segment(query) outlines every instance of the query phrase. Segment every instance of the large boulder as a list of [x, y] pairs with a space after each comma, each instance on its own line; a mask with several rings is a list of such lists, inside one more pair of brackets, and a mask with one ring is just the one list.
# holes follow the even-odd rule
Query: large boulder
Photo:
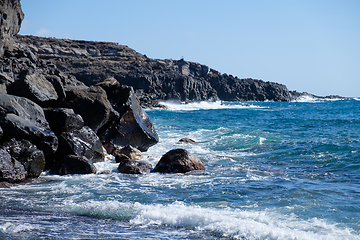
[[45, 167], [45, 157], [42, 151], [37, 149], [35, 145], [28, 141], [23, 139], [11, 139], [3, 144], [3, 148], [6, 149], [9, 154], [15, 159], [22, 164], [27, 172], [26, 177], [29, 178], [35, 178], [40, 176]]
[[7, 149], [0, 148], [0, 181], [4, 181], [13, 183], [15, 182], [19, 182], [25, 180], [27, 172], [26, 171], [23, 165], [15, 159], [11, 157], [11, 155], [5, 150]]
[[62, 158], [59, 162], [59, 163], [56, 168], [51, 169], [50, 173], [55, 174], [61, 175], [74, 174], [87, 174], [96, 173], [97, 169], [96, 168], [91, 160], [84, 156], [69, 155]]
[[1, 18], [0, 25], [0, 57], [4, 57], [4, 50], [12, 50], [13, 45], [14, 41], [13, 36], [19, 32], [21, 25], [21, 23], [24, 18], [24, 14], [21, 9], [20, 0], [1, 0], [0, 5], [0, 20]]
[[205, 167], [202, 161], [198, 158], [184, 149], [173, 149], [175, 150], [171, 150], [164, 155], [162, 157], [155, 167], [153, 171], [155, 172], [172, 173], [184, 173], [195, 170], [205, 170]]
[[80, 115], [74, 113], [73, 109], [63, 108], [45, 108], [44, 111], [46, 118], [49, 123], [51, 129], [56, 135], [60, 135], [63, 132], [70, 132], [70, 131], [82, 128], [84, 125], [84, 121]]
[[85, 126], [80, 129], [74, 130], [70, 132], [66, 132], [62, 133], [59, 137], [59, 148], [56, 155], [57, 155], [62, 159], [63, 157], [68, 155], [83, 156], [87, 157], [90, 160], [94, 162], [100, 162], [104, 161], [104, 154], [101, 142], [99, 138], [93, 130], [89, 126]]
[[12, 113], [24, 119], [26, 119], [37, 124], [39, 126], [45, 128], [49, 128], [49, 125], [46, 119], [42, 108], [37, 104], [27, 98], [15, 96], [7, 94], [0, 94], [0, 115], [3, 116]]
[[28, 99], [20, 97], [4, 94], [0, 94], [0, 125], [3, 130], [3, 135], [2, 140], [5, 141], [14, 138], [19, 138], [26, 139], [33, 143], [47, 155], [53, 154], [57, 150], [58, 144], [58, 140], [54, 133], [50, 129], [48, 122], [46, 120], [43, 110], [40, 106]]
[[159, 140], [158, 136], [152, 123], [148, 115], [140, 105], [138, 100], [132, 88], [125, 86], [120, 86], [119, 84], [115, 84], [105, 88], [110, 102], [115, 110], [120, 113], [120, 119], [114, 122], [105, 129], [99, 130], [99, 135], [103, 142], [110, 142], [115, 145], [122, 146], [130, 145], [142, 151], [147, 151], [149, 147], [155, 145]]
[[65, 161], [64, 163], [64, 159], [70, 155], [80, 157], [85, 157], [86, 161], [95, 162], [100, 162], [104, 161], [105, 156], [101, 142], [99, 138], [93, 130], [89, 126], [85, 126], [80, 129], [77, 129], [70, 132], [63, 132], [59, 137], [59, 144], [58, 151], [52, 156], [47, 158], [46, 169], [50, 169], [52, 173], [59, 174], [64, 174], [60, 171], [63, 167], [65, 163], [67, 171], [67, 172], [71, 172], [71, 164]]
[[87, 87], [83, 86], [76, 86], [72, 87], [65, 87], [67, 100], [70, 106], [74, 111], [76, 113], [81, 115], [84, 120], [85, 125], [89, 126], [96, 132], [106, 124], [110, 121], [119, 117], [118, 113], [113, 109], [107, 98], [106, 92], [102, 88], [98, 86]]
[[26, 75], [23, 79], [20, 79], [16, 81], [7, 88], [7, 93], [10, 94], [27, 98], [33, 101], [43, 107], [46, 107], [51, 105], [58, 100], [58, 95], [52, 83], [46, 79], [44, 75], [35, 73], [36, 74], [30, 74]]

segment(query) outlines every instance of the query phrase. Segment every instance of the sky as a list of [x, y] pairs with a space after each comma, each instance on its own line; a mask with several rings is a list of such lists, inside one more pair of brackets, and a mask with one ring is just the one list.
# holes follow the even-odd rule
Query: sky
[[338, 95], [346, 97], [360, 97], [360, 0], [354, 0], [180, 0], [63, 0], [59, 1], [39, 0], [21, 0], [22, 9], [25, 15], [19, 34], [83, 40], [115, 42], [122, 45], [126, 45], [151, 58], [160, 59], [183, 59], [206, 65], [220, 72], [243, 78], [251, 78], [280, 83], [286, 85], [289, 90], [312, 93], [319, 96]]

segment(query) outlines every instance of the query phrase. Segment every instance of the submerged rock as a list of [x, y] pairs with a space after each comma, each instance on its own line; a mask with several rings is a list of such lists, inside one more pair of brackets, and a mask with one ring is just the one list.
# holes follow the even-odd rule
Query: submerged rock
[[143, 158], [142, 152], [137, 149], [131, 146], [132, 145], [128, 145], [120, 149], [115, 149], [113, 153], [111, 154], [116, 157], [115, 158], [116, 162], [118, 162], [116, 156], [120, 155], [124, 155], [131, 159], [132, 160], [139, 160]]
[[119, 162], [118, 170], [120, 173], [133, 174], [143, 174], [150, 173], [152, 168], [151, 164], [148, 164], [144, 162], [132, 160], [127, 156], [123, 154], [116, 156], [116, 162]]
[[202, 161], [198, 158], [184, 149], [173, 149], [175, 150], [171, 150], [164, 155], [162, 157], [155, 167], [153, 171], [155, 172], [172, 173], [184, 173], [195, 170], [205, 170], [205, 167]]
[[194, 144], [198, 143], [194, 140], [189, 138], [183, 138], [178, 141], [180, 143], [186, 143]]

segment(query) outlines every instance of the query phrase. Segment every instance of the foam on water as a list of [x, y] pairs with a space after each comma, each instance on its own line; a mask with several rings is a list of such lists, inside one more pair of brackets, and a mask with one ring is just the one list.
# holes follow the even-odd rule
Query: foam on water
[[[19, 222], [7, 222], [5, 223], [0, 225], [0, 233], [16, 233], [30, 231], [35, 229], [39, 229], [39, 226], [34, 224], [25, 223]], [[0, 236], [1, 238], [1, 234]]]
[[177, 228], [185, 228], [191, 230], [210, 232], [216, 232], [223, 237], [230, 237], [236, 239], [331, 239], [359, 239], [359, 236], [354, 235], [349, 229], [340, 228], [335, 224], [328, 223], [323, 220], [315, 218], [306, 221], [299, 219], [294, 215], [284, 215], [274, 212], [270, 209], [260, 211], [239, 209], [228, 209], [205, 208], [200, 206], [194, 205], [189, 206], [182, 202], [176, 202], [169, 204], [151, 204], [147, 205], [136, 202], [132, 204], [115, 201], [100, 201], [90, 200], [79, 204], [69, 201], [64, 203], [63, 209], [70, 212], [82, 215], [104, 218], [109, 218], [129, 221], [129, 224], [137, 226], [141, 228], [147, 228], [157, 226], [165, 226]]
[[295, 102], [307, 102], [312, 103], [316, 102], [331, 101], [338, 101], [345, 100], [342, 98], [319, 98], [314, 96], [308, 95], [303, 95], [299, 97], [296, 99], [292, 101]]
[[256, 108], [265, 109], [269, 107], [256, 106], [256, 105], [245, 103], [247, 104], [233, 104], [227, 103], [223, 101], [217, 101], [211, 102], [207, 101], [195, 102], [187, 103], [183, 103], [168, 101], [166, 101], [161, 103], [162, 105], [166, 106], [168, 110], [180, 111], [190, 111], [199, 110], [220, 109], [237, 109]]

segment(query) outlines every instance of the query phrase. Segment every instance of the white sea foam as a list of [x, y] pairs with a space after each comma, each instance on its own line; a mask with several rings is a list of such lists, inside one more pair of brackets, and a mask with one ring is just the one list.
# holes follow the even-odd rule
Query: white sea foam
[[[125, 203], [114, 200], [99, 201], [95, 200], [90, 200], [79, 203], [69, 200], [63, 202], [63, 211], [89, 216], [122, 220], [129, 221], [129, 224], [142, 228], [161, 226], [165, 226], [179, 228], [184, 228], [201, 232], [215, 232], [223, 237], [229, 237], [235, 239], [322, 239], [330, 240], [335, 239], [360, 239], [351, 229], [343, 228], [339, 227], [336, 223], [329, 223], [321, 219], [315, 218], [307, 220], [299, 219], [295, 214], [287, 215], [275, 212], [271, 209], [259, 210], [239, 209], [202, 207], [199, 205], [188, 205], [182, 202], [174, 202], [170, 204], [157, 204]], [[27, 226], [17, 229], [17, 227], [7, 223], [0, 226], [0, 230], [4, 231], [25, 231], [33, 226]]]
[[269, 107], [267, 107], [257, 106], [252, 104], [246, 103], [241, 104], [241, 103], [236, 104], [232, 104], [221, 101], [217, 101], [211, 102], [207, 101], [195, 102], [187, 103], [183, 103], [168, 101], [164, 101], [166, 102], [162, 102], [162, 105], [166, 106], [169, 110], [182, 111], [207, 110], [214, 109], [237, 109], [256, 108], [265, 109]]
[[319, 101], [319, 99], [314, 97], [314, 96], [307, 95], [303, 95], [299, 97], [296, 99], [292, 101], [295, 102], [315, 102]]
[[39, 226], [37, 225], [25, 223], [17, 222], [7, 222], [1, 225], [0, 226], [0, 233], [17, 233], [21, 232], [30, 231], [34, 229], [39, 229]]
[[332, 101], [338, 101], [345, 100], [342, 98], [325, 98], [327, 97], [323, 98], [324, 97], [319, 98], [311, 95], [303, 95], [299, 97], [296, 99], [292, 101], [295, 102], [307, 102], [311, 103], [315, 102]]
[[359, 239], [358, 236], [352, 235], [348, 229], [340, 229], [334, 224], [329, 224], [322, 220], [316, 218], [305, 221], [296, 218], [296, 216], [286, 216], [269, 211], [271, 210], [258, 211], [223, 209], [204, 208], [199, 206], [189, 206], [180, 202], [176, 202], [168, 205], [157, 204], [153, 205], [143, 205], [138, 203], [133, 206], [139, 211], [135, 218], [131, 219], [130, 223], [143, 226], [156, 225], [166, 225], [176, 227], [183, 227], [193, 229], [200, 231], [209, 231], [220, 232], [225, 237], [231, 237], [237, 239], [338, 239]]

